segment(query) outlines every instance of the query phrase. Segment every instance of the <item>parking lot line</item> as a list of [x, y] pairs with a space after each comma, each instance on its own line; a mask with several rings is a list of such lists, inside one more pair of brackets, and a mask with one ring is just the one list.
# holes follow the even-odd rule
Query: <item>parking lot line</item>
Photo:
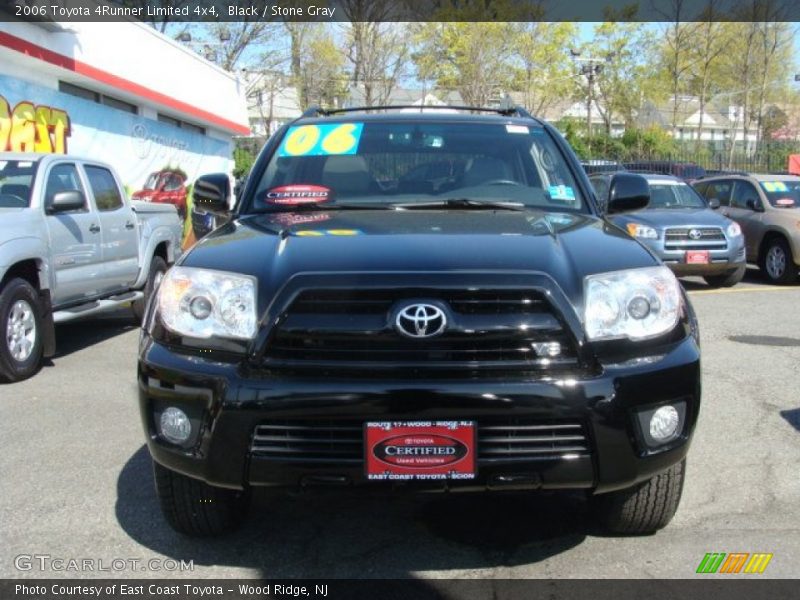
[[777, 286], [764, 286], [760, 287], [756, 287], [736, 288], [724, 289], [696, 290], [687, 292], [692, 295], [714, 294], [731, 293], [759, 292], [764, 291], [796, 291], [800, 288]]

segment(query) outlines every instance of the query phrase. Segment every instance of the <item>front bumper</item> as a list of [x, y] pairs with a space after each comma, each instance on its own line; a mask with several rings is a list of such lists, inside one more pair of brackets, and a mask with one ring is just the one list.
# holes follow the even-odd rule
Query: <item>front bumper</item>
[[712, 245], [702, 249], [709, 251], [709, 264], [687, 264], [686, 259], [686, 249], [677, 249], [673, 246], [667, 249], [664, 238], [664, 233], [660, 232], [661, 237], [657, 240], [644, 239], [640, 240], [667, 266], [678, 276], [688, 276], [719, 275], [731, 273], [738, 269], [746, 266], [746, 254], [743, 235], [727, 239], [725, 248], [716, 248]]
[[[505, 460], [479, 461], [477, 479], [467, 481], [402, 483], [407, 487], [464, 490], [504, 488], [585, 488], [600, 493], [628, 487], [646, 479], [682, 460], [686, 455], [700, 406], [700, 367], [698, 346], [691, 336], [660, 349], [660, 354], [602, 366], [602, 373], [540, 379], [478, 378], [446, 379], [302, 378], [251, 373], [245, 366], [177, 352], [142, 334], [138, 375], [140, 408], [151, 456], [163, 466], [220, 487], [241, 488], [250, 485], [285, 486], [329, 484], [386, 486], [398, 483], [366, 482], [362, 463], [302, 462], [265, 458], [250, 451], [256, 425], [273, 419], [426, 420], [514, 418], [580, 422], [586, 430], [590, 451], [579, 456], [549, 457], [537, 460]], [[640, 409], [676, 402], [685, 402], [685, 416], [680, 437], [662, 448], [647, 450], [636, 416]], [[167, 406], [181, 407], [190, 417], [198, 433], [186, 449], [161, 440], [155, 429], [157, 414]]]

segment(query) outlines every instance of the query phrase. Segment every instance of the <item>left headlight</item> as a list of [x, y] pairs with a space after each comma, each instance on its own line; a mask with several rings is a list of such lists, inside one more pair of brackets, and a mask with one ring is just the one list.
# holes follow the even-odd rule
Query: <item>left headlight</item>
[[256, 305], [256, 279], [250, 276], [212, 270], [177, 266], [170, 269], [165, 275], [158, 289], [157, 307], [161, 319], [166, 328], [178, 334], [198, 338], [220, 337], [246, 340], [254, 337], [257, 328]]
[[665, 265], [612, 272], [587, 276], [584, 281], [584, 297], [585, 301], [584, 318], [587, 336], [591, 340], [604, 340], [626, 338], [638, 340], [654, 337], [672, 330], [680, 318], [681, 302], [680, 285], [671, 270]]
[[742, 231], [740, 226], [737, 222], [732, 222], [727, 229], [727, 233], [728, 237], [736, 237], [741, 235]]
[[630, 235], [637, 238], [648, 239], [658, 239], [659, 237], [658, 231], [652, 227], [636, 223], [628, 223], [626, 227], [629, 234]]

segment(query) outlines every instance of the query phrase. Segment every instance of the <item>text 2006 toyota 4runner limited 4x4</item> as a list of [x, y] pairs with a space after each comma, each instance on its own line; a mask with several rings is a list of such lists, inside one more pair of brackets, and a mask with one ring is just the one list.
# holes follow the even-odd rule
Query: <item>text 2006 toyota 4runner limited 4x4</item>
[[[220, 533], [241, 521], [253, 486], [339, 485], [452, 490], [526, 490], [565, 488], [586, 490], [597, 522], [614, 532], [645, 533], [664, 527], [675, 513], [683, 489], [685, 458], [700, 406], [700, 363], [697, 326], [691, 305], [673, 274], [639, 243], [599, 216], [592, 188], [570, 148], [553, 128], [521, 111], [408, 112], [363, 110], [334, 112], [311, 111], [274, 135], [262, 151], [231, 219], [202, 240], [168, 272], [150, 304], [141, 340], [138, 371], [141, 413], [155, 467], [156, 486], [165, 518], [178, 531], [199, 535]], [[649, 187], [641, 176], [619, 173], [611, 182], [607, 213], [640, 208], [648, 203]], [[230, 191], [227, 175], [210, 175], [197, 180], [193, 197], [205, 210], [225, 212]]]

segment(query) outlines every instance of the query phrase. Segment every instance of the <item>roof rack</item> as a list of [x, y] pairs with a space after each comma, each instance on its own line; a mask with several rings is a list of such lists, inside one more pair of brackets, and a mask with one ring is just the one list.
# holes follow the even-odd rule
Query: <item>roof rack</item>
[[426, 110], [454, 110], [476, 112], [485, 112], [498, 114], [504, 116], [516, 116], [526, 118], [532, 118], [529, 112], [520, 106], [501, 108], [482, 107], [451, 105], [440, 105], [436, 106], [422, 105], [404, 104], [402, 105], [392, 105], [370, 106], [324, 109], [317, 106], [313, 106], [304, 111], [301, 118], [356, 112], [383, 111], [390, 110], [413, 109], [418, 110], [422, 112]]

